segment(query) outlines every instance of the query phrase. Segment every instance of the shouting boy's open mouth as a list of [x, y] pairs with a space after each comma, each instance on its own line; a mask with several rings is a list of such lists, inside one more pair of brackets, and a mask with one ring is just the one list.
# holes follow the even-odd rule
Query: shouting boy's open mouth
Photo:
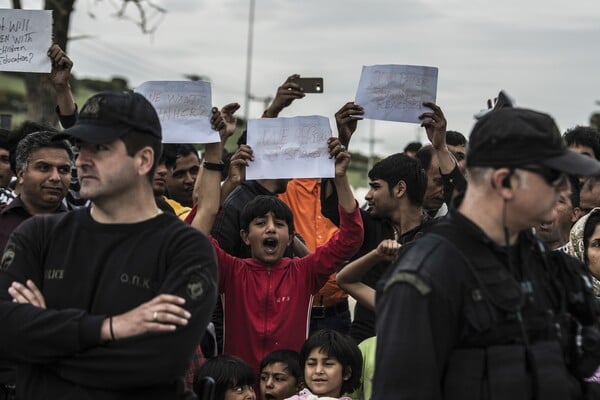
[[266, 253], [269, 254], [273, 254], [276, 252], [278, 245], [278, 240], [274, 238], [268, 238], [263, 240], [263, 247]]

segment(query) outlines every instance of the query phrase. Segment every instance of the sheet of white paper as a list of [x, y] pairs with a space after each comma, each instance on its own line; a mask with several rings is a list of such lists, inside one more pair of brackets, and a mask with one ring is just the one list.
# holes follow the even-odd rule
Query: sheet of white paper
[[379, 120], [420, 123], [418, 116], [425, 112], [431, 112], [431, 109], [422, 106], [422, 102], [431, 102], [435, 103], [436, 99], [438, 71], [436, 67], [404, 65], [376, 65], [374, 66], [363, 66], [356, 96], [355, 103], [363, 107], [364, 111], [364, 118]]
[[51, 69], [51, 61], [47, 54], [48, 50], [52, 44], [52, 11], [45, 10], [0, 9], [0, 71], [49, 73]]
[[246, 169], [246, 179], [310, 178], [324, 178], [333, 177], [335, 172], [334, 160], [329, 158], [327, 140], [332, 134], [328, 118], [321, 116], [302, 116], [290, 118], [270, 118], [252, 119], [248, 121], [247, 136], [247, 144], [253, 148], [254, 159]]
[[212, 105], [210, 83], [202, 81], [149, 81], [142, 84], [134, 90], [145, 96], [154, 106], [160, 119], [162, 128], [163, 143], [212, 143], [220, 141], [219, 133], [211, 128], [210, 121]]

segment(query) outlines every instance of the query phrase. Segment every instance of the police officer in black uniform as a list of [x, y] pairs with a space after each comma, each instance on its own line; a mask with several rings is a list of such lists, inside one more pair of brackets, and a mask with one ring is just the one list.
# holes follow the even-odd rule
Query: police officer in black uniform
[[[584, 379], [594, 375], [600, 362], [600, 336], [598, 328], [598, 311], [585, 266], [566, 255], [550, 252], [532, 232], [532, 227], [549, 218], [559, 194], [566, 184], [565, 173], [584, 176], [600, 174], [600, 162], [567, 150], [553, 119], [545, 114], [525, 109], [503, 108], [490, 113], [479, 120], [472, 131], [467, 159], [468, 185], [465, 195], [447, 217], [400, 255], [387, 279], [380, 282], [377, 309], [377, 347], [373, 399], [518, 400], [561, 400], [594, 398], [595, 386]], [[434, 114], [432, 124], [441, 123]]]

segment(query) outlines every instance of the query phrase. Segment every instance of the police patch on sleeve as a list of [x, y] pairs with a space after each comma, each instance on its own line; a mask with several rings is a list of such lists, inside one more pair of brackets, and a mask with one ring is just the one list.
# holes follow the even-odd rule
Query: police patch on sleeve
[[183, 275], [185, 276], [188, 281], [186, 288], [186, 292], [191, 300], [196, 300], [202, 296], [205, 291], [204, 288], [203, 279], [205, 279], [202, 274], [202, 265], [196, 265], [188, 268], [183, 271]]
[[187, 286], [187, 293], [189, 297], [193, 300], [195, 300], [201, 296], [204, 292], [202, 282], [189, 282]]
[[15, 256], [15, 249], [13, 244], [9, 242], [6, 247], [2, 256], [2, 258], [0, 262], [0, 270], [8, 270], [12, 263], [13, 263]]

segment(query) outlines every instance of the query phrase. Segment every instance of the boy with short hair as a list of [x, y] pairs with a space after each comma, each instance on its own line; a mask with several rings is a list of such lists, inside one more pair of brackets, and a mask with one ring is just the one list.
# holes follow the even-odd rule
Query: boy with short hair
[[301, 390], [303, 379], [303, 369], [300, 365], [299, 355], [297, 351], [288, 349], [284, 349], [271, 352], [261, 361], [260, 368], [260, 400], [284, 400], [295, 395]]
[[[306, 257], [300, 258], [284, 258], [284, 252], [293, 240], [293, 216], [286, 204], [272, 196], [259, 196], [246, 205], [241, 217], [241, 238], [252, 248], [252, 258], [242, 259], [231, 256], [221, 249], [213, 238], [219, 265], [219, 291], [223, 300], [225, 320], [224, 353], [236, 355], [248, 362], [258, 374], [260, 360], [271, 351], [284, 348], [299, 349], [307, 337], [313, 296], [326, 282], [330, 274], [334, 272], [358, 250], [363, 240], [362, 220], [345, 173], [350, 157], [348, 152], [343, 150], [337, 138], [329, 138], [328, 143], [330, 155], [336, 158], [336, 174], [335, 182], [338, 193], [341, 222], [339, 231], [328, 242]], [[199, 209], [191, 224], [207, 234], [210, 230], [219, 206], [219, 189], [220, 175], [217, 168], [221, 155], [221, 144], [207, 144], [204, 167], [198, 180]], [[230, 168], [243, 168], [252, 159], [251, 148], [244, 146], [245, 157], [232, 161]]]

